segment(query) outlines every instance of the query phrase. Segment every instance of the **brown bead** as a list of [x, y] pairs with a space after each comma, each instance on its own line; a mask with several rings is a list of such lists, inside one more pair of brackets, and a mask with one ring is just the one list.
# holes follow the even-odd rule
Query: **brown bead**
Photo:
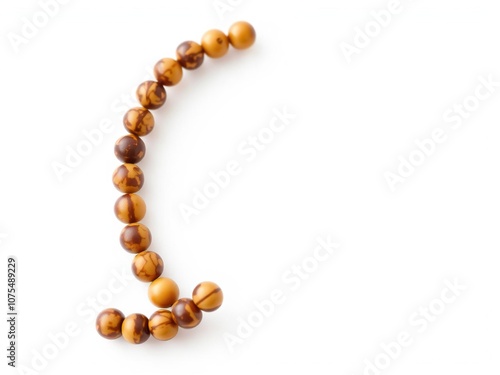
[[131, 163], [135, 164], [141, 161], [145, 155], [146, 149], [144, 142], [137, 135], [129, 134], [124, 136], [117, 140], [114, 150], [116, 157], [120, 160], [125, 163]]
[[139, 344], [143, 343], [149, 339], [150, 335], [148, 318], [142, 314], [131, 314], [124, 319], [122, 326], [122, 333], [125, 340], [131, 343], [135, 344]]
[[135, 223], [125, 226], [122, 230], [120, 236], [120, 242], [123, 248], [129, 252], [137, 254], [148, 249], [151, 243], [152, 239], [151, 233], [148, 228], [144, 225], [140, 223]]
[[132, 267], [133, 274], [141, 281], [146, 282], [151, 282], [155, 280], [160, 277], [163, 271], [164, 265], [163, 261], [159, 254], [151, 251], [143, 251], [135, 256], [133, 260]]
[[193, 301], [197, 306], [201, 310], [208, 312], [214, 311], [218, 309], [222, 304], [223, 300], [223, 295], [222, 291], [218, 285], [212, 282], [202, 282], [196, 286], [192, 293]]
[[137, 165], [133, 164], [127, 164], [127, 163], [118, 167], [113, 173], [112, 180], [115, 187], [120, 191], [124, 193], [135, 193], [139, 191], [142, 187], [144, 183], [144, 175], [141, 169]]
[[204, 52], [202, 46], [195, 42], [191, 41], [187, 41], [180, 44], [177, 48], [176, 52], [177, 60], [181, 65], [184, 69], [193, 70], [198, 68], [202, 65], [204, 58]]
[[109, 309], [104, 310], [97, 316], [96, 321], [96, 328], [98, 333], [103, 337], [110, 340], [118, 338], [122, 336], [122, 324], [125, 318], [124, 314], [118, 309], [109, 308]]
[[158, 82], [165, 86], [173, 86], [177, 84], [181, 81], [183, 74], [182, 67], [179, 62], [173, 59], [169, 58], [163, 58], [157, 62], [154, 68], [154, 74]]
[[174, 317], [174, 321], [182, 328], [193, 328], [197, 326], [201, 322], [202, 318], [202, 313], [192, 300], [187, 298], [182, 298], [176, 301], [172, 307], [172, 313]]
[[244, 49], [248, 48], [254, 44], [256, 38], [256, 34], [255, 30], [252, 25], [245, 21], [241, 21], [235, 23], [230, 27], [228, 35], [231, 45], [236, 49]]
[[155, 122], [152, 113], [148, 109], [141, 107], [137, 107], [131, 109], [124, 114], [123, 122], [125, 127], [129, 132], [138, 136], [144, 136], [148, 134], [153, 130]]
[[177, 335], [178, 331], [178, 326], [174, 320], [171, 312], [167, 310], [158, 310], [150, 317], [149, 322], [149, 329], [151, 333], [157, 340], [166, 341], [171, 339]]
[[167, 308], [172, 306], [176, 302], [179, 297], [179, 290], [178, 286], [172, 279], [164, 277], [159, 277], [150, 284], [148, 290], [148, 295], [151, 302], [156, 306], [162, 308]]
[[214, 58], [220, 58], [226, 54], [229, 48], [229, 39], [222, 31], [214, 29], [208, 31], [203, 35], [201, 44], [204, 51], [209, 57]]
[[138, 100], [143, 107], [149, 109], [157, 109], [161, 107], [165, 102], [167, 98], [166, 92], [163, 86], [159, 83], [155, 81], [146, 81], [139, 85], [136, 92]]
[[146, 211], [146, 205], [143, 199], [139, 195], [133, 194], [125, 194], [118, 198], [115, 204], [114, 209], [116, 217], [121, 221], [125, 223], [134, 223], [139, 221], [143, 219], [145, 215]]

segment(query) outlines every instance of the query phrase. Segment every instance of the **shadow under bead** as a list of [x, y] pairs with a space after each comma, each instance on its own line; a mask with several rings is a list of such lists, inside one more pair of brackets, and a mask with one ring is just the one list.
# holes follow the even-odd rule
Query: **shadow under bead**
[[193, 70], [199, 68], [202, 64], [204, 60], [204, 51], [201, 45], [193, 41], [187, 41], [180, 44], [177, 48], [176, 52], [177, 60], [181, 65], [184, 68], [188, 70]]

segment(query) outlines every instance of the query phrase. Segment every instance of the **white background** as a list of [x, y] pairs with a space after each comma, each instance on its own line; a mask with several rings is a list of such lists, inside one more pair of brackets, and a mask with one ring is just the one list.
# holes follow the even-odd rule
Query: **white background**
[[[499, 332], [498, 264], [500, 211], [499, 122], [500, 87], [454, 131], [442, 114], [474, 93], [480, 76], [500, 81], [500, 29], [498, 0], [416, 0], [403, 2], [403, 10], [348, 63], [340, 47], [341, 42], [353, 43], [357, 28], [363, 29], [373, 19], [372, 10], [386, 9], [389, 1], [233, 1], [234, 6], [219, 16], [211, 1], [72, 0], [61, 6], [44, 27], [16, 52], [8, 38], [9, 33], [21, 34], [24, 16], [30, 21], [41, 8], [36, 0], [17, 0], [0, 5], [1, 52], [0, 71], [2, 181], [0, 211], [2, 297], [6, 300], [6, 256], [15, 255], [18, 261], [18, 364], [26, 367], [19, 373], [68, 374], [104, 373], [265, 374], [273, 373], [364, 374], [366, 360], [373, 362], [383, 351], [381, 344], [393, 341], [406, 330], [414, 342], [385, 368], [383, 374], [443, 374], [498, 373]], [[210, 28], [226, 29], [238, 19], [248, 20], [257, 28], [258, 42], [248, 51], [232, 51], [221, 60], [207, 60], [199, 70], [185, 73], [182, 83], [170, 90], [166, 106], [155, 112], [157, 126], [146, 139], [148, 153], [141, 165], [147, 180], [141, 193], [149, 207], [145, 222], [153, 233], [153, 247], [165, 260], [165, 275], [177, 280], [185, 297], [199, 281], [214, 280], [225, 290], [225, 303], [219, 311], [205, 315], [200, 327], [182, 331], [173, 341], [130, 345], [123, 340], [107, 341], [96, 335], [90, 298], [109, 298], [109, 282], [119, 289], [105, 306], [149, 315], [155, 310], [147, 298], [147, 285], [134, 280], [115, 283], [116, 274], [129, 274], [131, 255], [122, 250], [117, 239], [122, 226], [113, 215], [113, 203], [119, 195], [109, 180], [118, 163], [113, 154], [114, 141], [125, 132], [120, 121], [127, 107], [123, 102], [146, 76], [158, 58], [173, 56], [177, 45], [186, 40], [198, 40]], [[191, 204], [194, 189], [202, 189], [210, 180], [209, 173], [221, 170], [232, 159], [240, 161], [241, 173], [188, 224], [179, 213], [179, 204]], [[383, 174], [397, 171], [400, 156], [408, 158], [417, 141], [429, 137], [436, 128], [443, 128], [448, 138], [392, 192]], [[230, 351], [223, 334], [237, 334], [238, 322], [256, 310], [253, 302], [268, 299], [275, 288], [285, 292], [286, 300], [245, 339]], [[249, 163], [237, 150], [242, 141], [260, 132], [283, 106], [297, 117]], [[341, 247], [305, 279], [295, 292], [281, 277], [313, 253], [317, 237], [336, 239]], [[68, 147], [75, 149], [85, 138], [82, 132], [97, 128], [109, 118], [113, 130], [59, 182], [52, 163], [65, 163]], [[447, 279], [468, 287], [421, 333], [408, 320], [440, 295]], [[78, 330], [39, 371], [28, 372], [39, 352], [52, 354], [50, 337], [63, 331], [69, 322]], [[6, 367], [7, 325], [2, 325], [1, 344], [1, 373]]]

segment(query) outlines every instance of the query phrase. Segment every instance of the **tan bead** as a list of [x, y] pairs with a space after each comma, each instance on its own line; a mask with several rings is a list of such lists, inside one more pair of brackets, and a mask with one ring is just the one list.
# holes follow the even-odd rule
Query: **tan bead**
[[254, 44], [256, 38], [256, 34], [255, 30], [252, 25], [245, 21], [241, 21], [235, 23], [230, 27], [228, 35], [231, 45], [236, 49], [244, 49], [248, 48]]
[[176, 301], [172, 307], [172, 313], [175, 321], [180, 327], [185, 328], [193, 328], [197, 326], [201, 322], [202, 318], [202, 313], [192, 300], [187, 298], [182, 298]]
[[173, 59], [169, 58], [163, 58], [157, 62], [154, 68], [154, 74], [158, 82], [165, 86], [173, 86], [177, 84], [181, 81], [183, 74], [182, 67], [179, 62]]
[[192, 296], [193, 301], [197, 306], [201, 310], [208, 312], [214, 311], [218, 309], [222, 304], [223, 300], [223, 295], [222, 291], [218, 285], [212, 282], [203, 282], [198, 284], [193, 291]]
[[148, 290], [148, 295], [151, 302], [156, 306], [162, 308], [167, 308], [172, 306], [176, 302], [179, 297], [179, 290], [178, 286], [172, 279], [164, 277], [159, 277], [150, 284]]
[[159, 254], [151, 251], [143, 251], [135, 256], [133, 260], [132, 267], [133, 274], [141, 281], [146, 282], [151, 282], [155, 280], [160, 277], [163, 271], [164, 265], [163, 261]]
[[227, 36], [223, 32], [219, 30], [214, 29], [208, 31], [203, 35], [201, 44], [204, 51], [209, 57], [214, 58], [219, 58], [225, 55], [229, 48], [229, 40]]
[[116, 217], [121, 221], [125, 223], [134, 223], [139, 221], [143, 219], [145, 215], [146, 211], [146, 205], [143, 199], [139, 195], [133, 194], [125, 194], [118, 198], [115, 204], [114, 209]]
[[134, 223], [126, 226], [122, 229], [120, 236], [120, 242], [123, 248], [129, 252], [137, 254], [148, 249], [151, 244], [152, 238], [150, 230], [144, 225], [140, 223]]
[[122, 336], [122, 324], [125, 318], [123, 313], [117, 309], [110, 308], [102, 311], [96, 318], [96, 328], [98, 333], [103, 337], [110, 340], [118, 338]]
[[155, 81], [146, 81], [139, 85], [136, 92], [138, 100], [143, 107], [149, 109], [157, 109], [161, 107], [165, 103], [167, 96], [165, 89], [162, 85]]
[[177, 48], [176, 52], [177, 60], [181, 65], [184, 69], [193, 70], [198, 68], [202, 65], [204, 58], [204, 52], [202, 46], [195, 42], [191, 41], [187, 41], [180, 44]]
[[138, 136], [144, 136], [148, 134], [153, 130], [155, 123], [154, 118], [152, 114], [148, 109], [141, 107], [137, 107], [131, 109], [124, 114], [123, 122], [125, 127], [129, 132]]
[[139, 344], [143, 343], [149, 339], [150, 335], [148, 318], [142, 314], [131, 314], [124, 319], [122, 326], [122, 333], [125, 340], [133, 344]]
[[115, 187], [120, 191], [124, 193], [135, 193], [139, 191], [142, 187], [144, 183], [144, 175], [141, 169], [137, 165], [133, 164], [123, 164], [116, 169], [113, 173], [112, 180]]
[[178, 332], [178, 326], [174, 320], [171, 312], [167, 310], [159, 310], [152, 314], [149, 320], [149, 329], [152, 336], [158, 340], [165, 341], [169, 340], [176, 336]]

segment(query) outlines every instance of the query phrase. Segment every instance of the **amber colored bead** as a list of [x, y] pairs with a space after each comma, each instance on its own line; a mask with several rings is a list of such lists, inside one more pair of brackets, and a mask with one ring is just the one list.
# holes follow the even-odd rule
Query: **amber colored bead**
[[172, 306], [176, 302], [179, 297], [179, 290], [178, 286], [172, 279], [164, 277], [159, 277], [150, 284], [148, 290], [148, 295], [151, 302], [156, 306], [162, 308], [167, 308]]
[[96, 321], [96, 328], [98, 333], [103, 337], [110, 340], [118, 338], [122, 336], [122, 324], [125, 318], [124, 314], [118, 309], [109, 308], [109, 309], [104, 310], [97, 316]]
[[131, 314], [124, 319], [122, 326], [122, 333], [125, 340], [131, 343], [135, 344], [139, 344], [143, 343], [149, 339], [150, 335], [148, 318], [142, 314]]
[[121, 161], [125, 163], [131, 163], [135, 164], [141, 161], [145, 155], [146, 151], [145, 145], [141, 138], [133, 134], [129, 134], [122, 137], [116, 141], [114, 151], [117, 158]]
[[135, 193], [139, 191], [142, 187], [144, 183], [144, 175], [141, 169], [137, 165], [133, 164], [123, 164], [116, 169], [113, 173], [112, 180], [115, 187], [120, 191], [124, 193]]
[[184, 69], [193, 70], [198, 68], [202, 65], [204, 58], [204, 52], [202, 46], [195, 42], [191, 41], [187, 41], [180, 44], [177, 48], [176, 52], [177, 60], [181, 65]]
[[136, 92], [139, 102], [144, 108], [151, 109], [158, 109], [166, 102], [167, 96], [165, 89], [161, 84], [155, 81], [145, 81], [139, 85]]
[[223, 300], [223, 294], [221, 288], [216, 284], [212, 282], [203, 282], [198, 284], [193, 291], [192, 296], [193, 301], [197, 306], [201, 310], [208, 312], [214, 311], [218, 309], [222, 304]]
[[160, 277], [163, 271], [164, 265], [163, 261], [159, 254], [151, 251], [143, 251], [135, 256], [133, 260], [132, 267], [133, 274], [141, 281], [146, 282], [151, 282], [155, 280]]
[[114, 209], [116, 217], [121, 221], [125, 223], [134, 223], [139, 221], [143, 219], [146, 213], [146, 205], [143, 199], [139, 195], [133, 194], [125, 194], [118, 198], [115, 204]]
[[148, 249], [151, 244], [152, 238], [150, 230], [144, 225], [140, 223], [134, 223], [126, 226], [122, 229], [120, 236], [120, 242], [123, 248], [129, 252], [137, 254]]
[[229, 39], [222, 31], [214, 29], [215, 30], [210, 30], [205, 33], [202, 38], [201, 44], [204, 51], [209, 57], [214, 58], [219, 58], [225, 55], [229, 48]]
[[236, 49], [244, 49], [248, 48], [254, 44], [256, 38], [256, 34], [255, 30], [252, 25], [245, 21], [241, 21], [235, 23], [230, 27], [228, 35], [231, 45]]
[[157, 62], [154, 68], [154, 74], [158, 82], [165, 86], [173, 86], [177, 84], [181, 81], [183, 74], [182, 67], [179, 62], [173, 59], [169, 58], [163, 58]]
[[137, 107], [131, 109], [124, 114], [123, 122], [125, 127], [129, 132], [138, 136], [144, 136], [148, 134], [153, 130], [155, 123], [154, 118], [152, 114], [148, 109], [141, 107]]
[[152, 314], [149, 320], [149, 329], [152, 336], [158, 340], [165, 341], [169, 340], [176, 336], [178, 332], [178, 326], [174, 320], [171, 312], [167, 310], [159, 310]]
[[175, 321], [180, 327], [185, 328], [193, 328], [197, 326], [201, 322], [202, 318], [202, 312], [191, 299], [186, 298], [182, 298], [176, 301], [172, 307], [172, 312]]

